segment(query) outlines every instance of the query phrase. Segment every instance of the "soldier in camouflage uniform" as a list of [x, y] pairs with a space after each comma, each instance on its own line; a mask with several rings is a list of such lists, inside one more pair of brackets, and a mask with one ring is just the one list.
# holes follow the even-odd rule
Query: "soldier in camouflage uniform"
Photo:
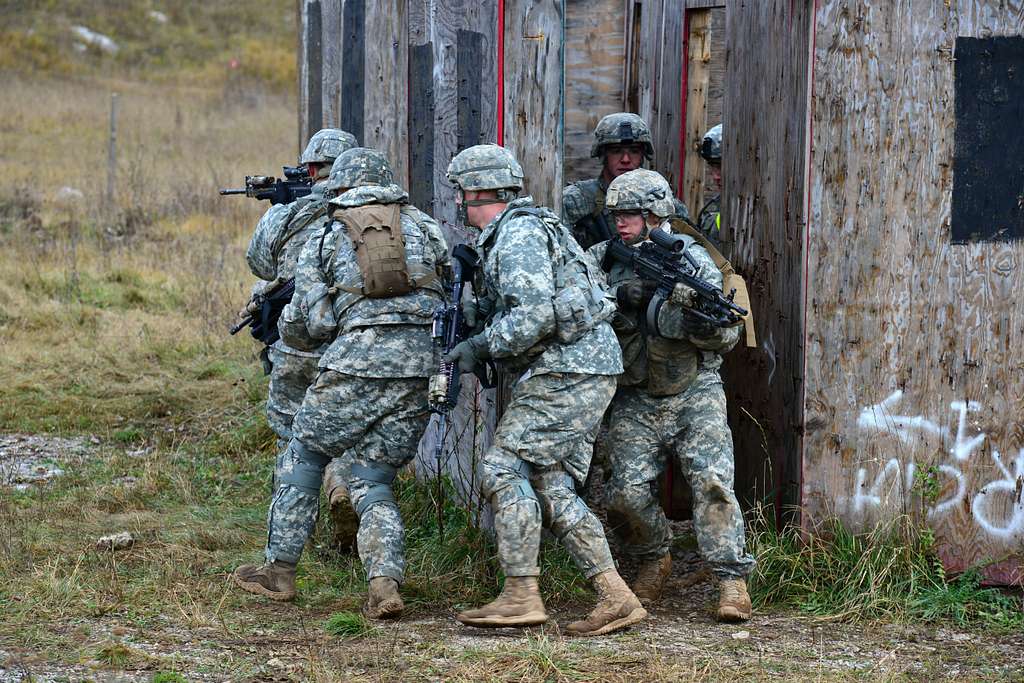
[[[612, 472], [605, 494], [611, 527], [623, 539], [625, 552], [643, 563], [633, 589], [646, 605], [658, 599], [671, 570], [672, 533], [655, 493], [656, 478], [666, 466], [666, 457], [677, 458], [692, 489], [694, 524], [701, 553], [720, 580], [719, 619], [725, 621], [748, 620], [752, 610], [744, 579], [756, 563], [746, 551], [742, 514], [733, 491], [734, 464], [731, 432], [726, 421], [726, 402], [719, 370], [722, 354], [737, 344], [742, 326], [715, 328], [692, 316], [674, 295], [657, 311], [657, 331], [648, 329], [646, 310], [657, 284], [639, 280], [627, 264], [605, 261], [608, 242], [595, 245], [589, 252], [604, 266], [620, 307], [612, 322], [623, 351], [625, 370], [610, 408], [609, 450]], [[655, 172], [641, 169], [622, 175], [608, 186], [607, 205], [614, 215], [619, 235], [627, 245], [639, 245], [654, 229], [670, 229], [665, 220], [673, 214], [672, 192], [664, 178]], [[724, 278], [707, 251], [687, 235], [686, 248], [700, 266], [699, 276], [720, 288]]]
[[428, 420], [427, 379], [433, 370], [432, 313], [443, 297], [439, 275], [448, 263], [447, 245], [436, 222], [409, 204], [407, 194], [392, 182], [392, 174], [385, 159], [375, 151], [358, 147], [342, 154], [335, 163], [341, 193], [331, 201], [335, 219], [322, 234], [309, 239], [298, 260], [294, 298], [283, 310], [279, 326], [283, 338], [294, 346], [311, 349], [328, 342], [315, 383], [309, 388], [293, 423], [293, 436], [278, 472], [279, 487], [269, 508], [266, 562], [263, 566], [244, 565], [236, 570], [233, 578], [243, 589], [281, 601], [294, 598], [295, 567], [315, 522], [321, 478], [330, 460], [350, 451], [354, 455], [348, 482], [352, 503], [359, 516], [358, 549], [370, 584], [364, 612], [370, 618], [396, 618], [404, 608], [398, 589], [404, 575], [404, 528], [391, 486], [397, 470], [413, 458]]
[[[602, 172], [598, 178], [578, 181], [566, 187], [563, 194], [563, 220], [571, 229], [574, 237], [584, 249], [614, 236], [615, 227], [614, 222], [605, 206], [605, 192], [610, 182], [623, 173], [642, 167], [644, 159], [652, 160], [654, 153], [650, 129], [646, 122], [636, 114], [619, 112], [605, 116], [599, 122], [594, 130], [595, 140], [590, 156], [602, 159]], [[681, 201], [675, 200], [675, 213], [681, 218], [690, 219], [687, 207]]]
[[614, 309], [600, 273], [551, 210], [534, 207], [530, 197], [517, 198], [524, 172], [509, 150], [495, 145], [476, 145], [456, 154], [447, 170], [449, 180], [458, 187], [460, 216], [465, 224], [481, 229], [477, 242], [483, 265], [474, 289], [479, 299], [475, 319], [483, 322], [482, 331], [456, 346], [446, 358], [468, 372], [485, 359], [518, 377], [507, 408], [497, 426], [492, 447], [485, 453], [479, 467], [482, 492], [492, 505], [499, 560], [506, 577], [500, 597], [481, 608], [468, 610], [456, 616], [463, 623], [480, 627], [529, 626], [548, 620], [538, 589], [538, 561], [542, 522], [563, 543], [580, 569], [596, 586], [600, 602], [587, 618], [568, 625], [569, 633], [594, 636], [617, 630], [646, 618], [645, 610], [616, 571], [601, 524], [573, 489], [586, 478], [598, 423], [615, 389], [615, 377], [621, 370], [621, 355], [608, 319]]
[[[313, 185], [311, 193], [289, 204], [272, 205], [260, 220], [250, 241], [246, 255], [251, 272], [266, 282], [282, 282], [294, 277], [296, 264], [303, 247], [311, 235], [319, 234], [330, 220], [327, 201], [337, 189], [331, 185], [329, 173], [336, 158], [343, 152], [357, 145], [354, 135], [339, 129], [322, 129], [312, 136], [299, 161], [307, 166]], [[292, 422], [307, 389], [317, 377], [319, 361], [327, 347], [304, 351], [291, 347], [281, 339], [264, 350], [265, 359], [270, 368], [270, 381], [267, 408], [268, 422], [278, 437], [278, 462], [284, 456], [292, 434]], [[344, 459], [338, 458], [328, 471], [325, 487], [329, 500], [335, 544], [342, 549], [350, 548], [354, 541], [357, 521], [348, 498]]]
[[722, 124], [718, 124], [709, 130], [703, 138], [700, 153], [707, 163], [718, 193], [711, 198], [702, 208], [699, 214], [697, 223], [701, 231], [713, 244], [718, 245], [720, 229], [720, 201], [722, 186]]

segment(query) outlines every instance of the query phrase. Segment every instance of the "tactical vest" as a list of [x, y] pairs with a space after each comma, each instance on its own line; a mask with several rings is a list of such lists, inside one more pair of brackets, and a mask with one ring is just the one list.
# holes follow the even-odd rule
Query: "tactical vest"
[[[609, 292], [603, 275], [594, 262], [570, 236], [558, 216], [549, 210], [539, 207], [520, 207], [506, 212], [493, 234], [495, 240], [505, 222], [515, 217], [527, 215], [537, 218], [546, 228], [549, 238], [555, 293], [552, 303], [555, 315], [555, 338], [559, 343], [570, 344], [577, 341], [603, 321], [609, 319], [615, 312], [615, 304]], [[503, 310], [502, 297], [496, 297], [497, 314]]]

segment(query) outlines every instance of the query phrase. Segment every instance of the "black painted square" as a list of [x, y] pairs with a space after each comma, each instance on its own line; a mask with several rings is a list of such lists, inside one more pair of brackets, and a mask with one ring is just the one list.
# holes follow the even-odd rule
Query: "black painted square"
[[955, 141], [953, 194], [952, 199], [951, 242], [957, 244], [979, 241], [1004, 241], [1024, 239], [1024, 36], [982, 38], [957, 37], [955, 57]]

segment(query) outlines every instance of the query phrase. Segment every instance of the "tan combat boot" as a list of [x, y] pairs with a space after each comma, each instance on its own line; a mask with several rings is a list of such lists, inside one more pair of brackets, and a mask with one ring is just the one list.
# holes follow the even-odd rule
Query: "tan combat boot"
[[237, 585], [248, 592], [264, 596], [276, 601], [292, 601], [296, 595], [295, 584], [296, 565], [281, 561], [275, 561], [261, 566], [251, 565], [242, 565], [233, 572], [232, 578]]
[[501, 594], [493, 601], [480, 608], [464, 611], [456, 616], [457, 620], [467, 625], [490, 628], [531, 626], [545, 623], [548, 618], [539, 591], [537, 577], [526, 576], [524, 577], [507, 577]]
[[397, 581], [389, 577], [377, 577], [370, 579], [367, 600], [363, 608], [363, 614], [367, 617], [373, 619], [392, 619], [400, 616], [404, 608], [404, 604], [399, 594]]
[[327, 493], [329, 502], [329, 516], [331, 521], [332, 537], [332, 545], [344, 552], [350, 552], [355, 548], [359, 526], [359, 519], [350, 501], [347, 485], [340, 477], [336, 475], [333, 468], [328, 467], [325, 473], [324, 489]]
[[750, 619], [752, 614], [752, 606], [745, 580], [741, 579], [722, 579], [719, 586], [720, 594], [717, 615], [717, 620], [721, 622], [738, 622]]
[[667, 554], [659, 559], [645, 562], [640, 568], [636, 579], [632, 587], [633, 592], [643, 605], [647, 607], [660, 599], [666, 582], [671, 573], [672, 565], [671, 555]]
[[594, 576], [594, 585], [598, 593], [598, 604], [585, 619], [573, 622], [567, 626], [566, 631], [569, 635], [582, 636], [599, 636], [619, 630], [643, 620], [647, 616], [647, 612], [616, 570], [611, 569]]

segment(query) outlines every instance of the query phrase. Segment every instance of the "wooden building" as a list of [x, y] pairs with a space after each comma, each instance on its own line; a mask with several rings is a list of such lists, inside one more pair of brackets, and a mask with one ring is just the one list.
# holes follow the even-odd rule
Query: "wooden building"
[[[593, 125], [605, 112], [633, 110], [651, 122], [658, 152], [653, 163], [695, 212], [708, 189], [696, 147], [705, 128], [724, 120], [723, 249], [750, 283], [760, 347], [731, 352], [725, 374], [737, 455], [737, 492], [747, 507], [762, 501], [798, 511], [807, 530], [830, 515], [859, 530], [904, 512], [921, 514], [935, 530], [941, 554], [951, 571], [979, 565], [993, 581], [1024, 584], [1024, 163], [1024, 1], [1015, 0], [590, 0], [300, 0], [301, 137], [322, 125], [339, 124], [388, 154], [415, 201], [457, 237], [452, 190], [443, 177], [450, 156], [471, 143], [497, 141], [513, 149], [527, 170], [527, 192], [557, 209], [563, 184], [599, 171], [588, 155]], [[476, 391], [477, 411], [461, 418], [477, 449], [484, 442], [492, 397]]]

